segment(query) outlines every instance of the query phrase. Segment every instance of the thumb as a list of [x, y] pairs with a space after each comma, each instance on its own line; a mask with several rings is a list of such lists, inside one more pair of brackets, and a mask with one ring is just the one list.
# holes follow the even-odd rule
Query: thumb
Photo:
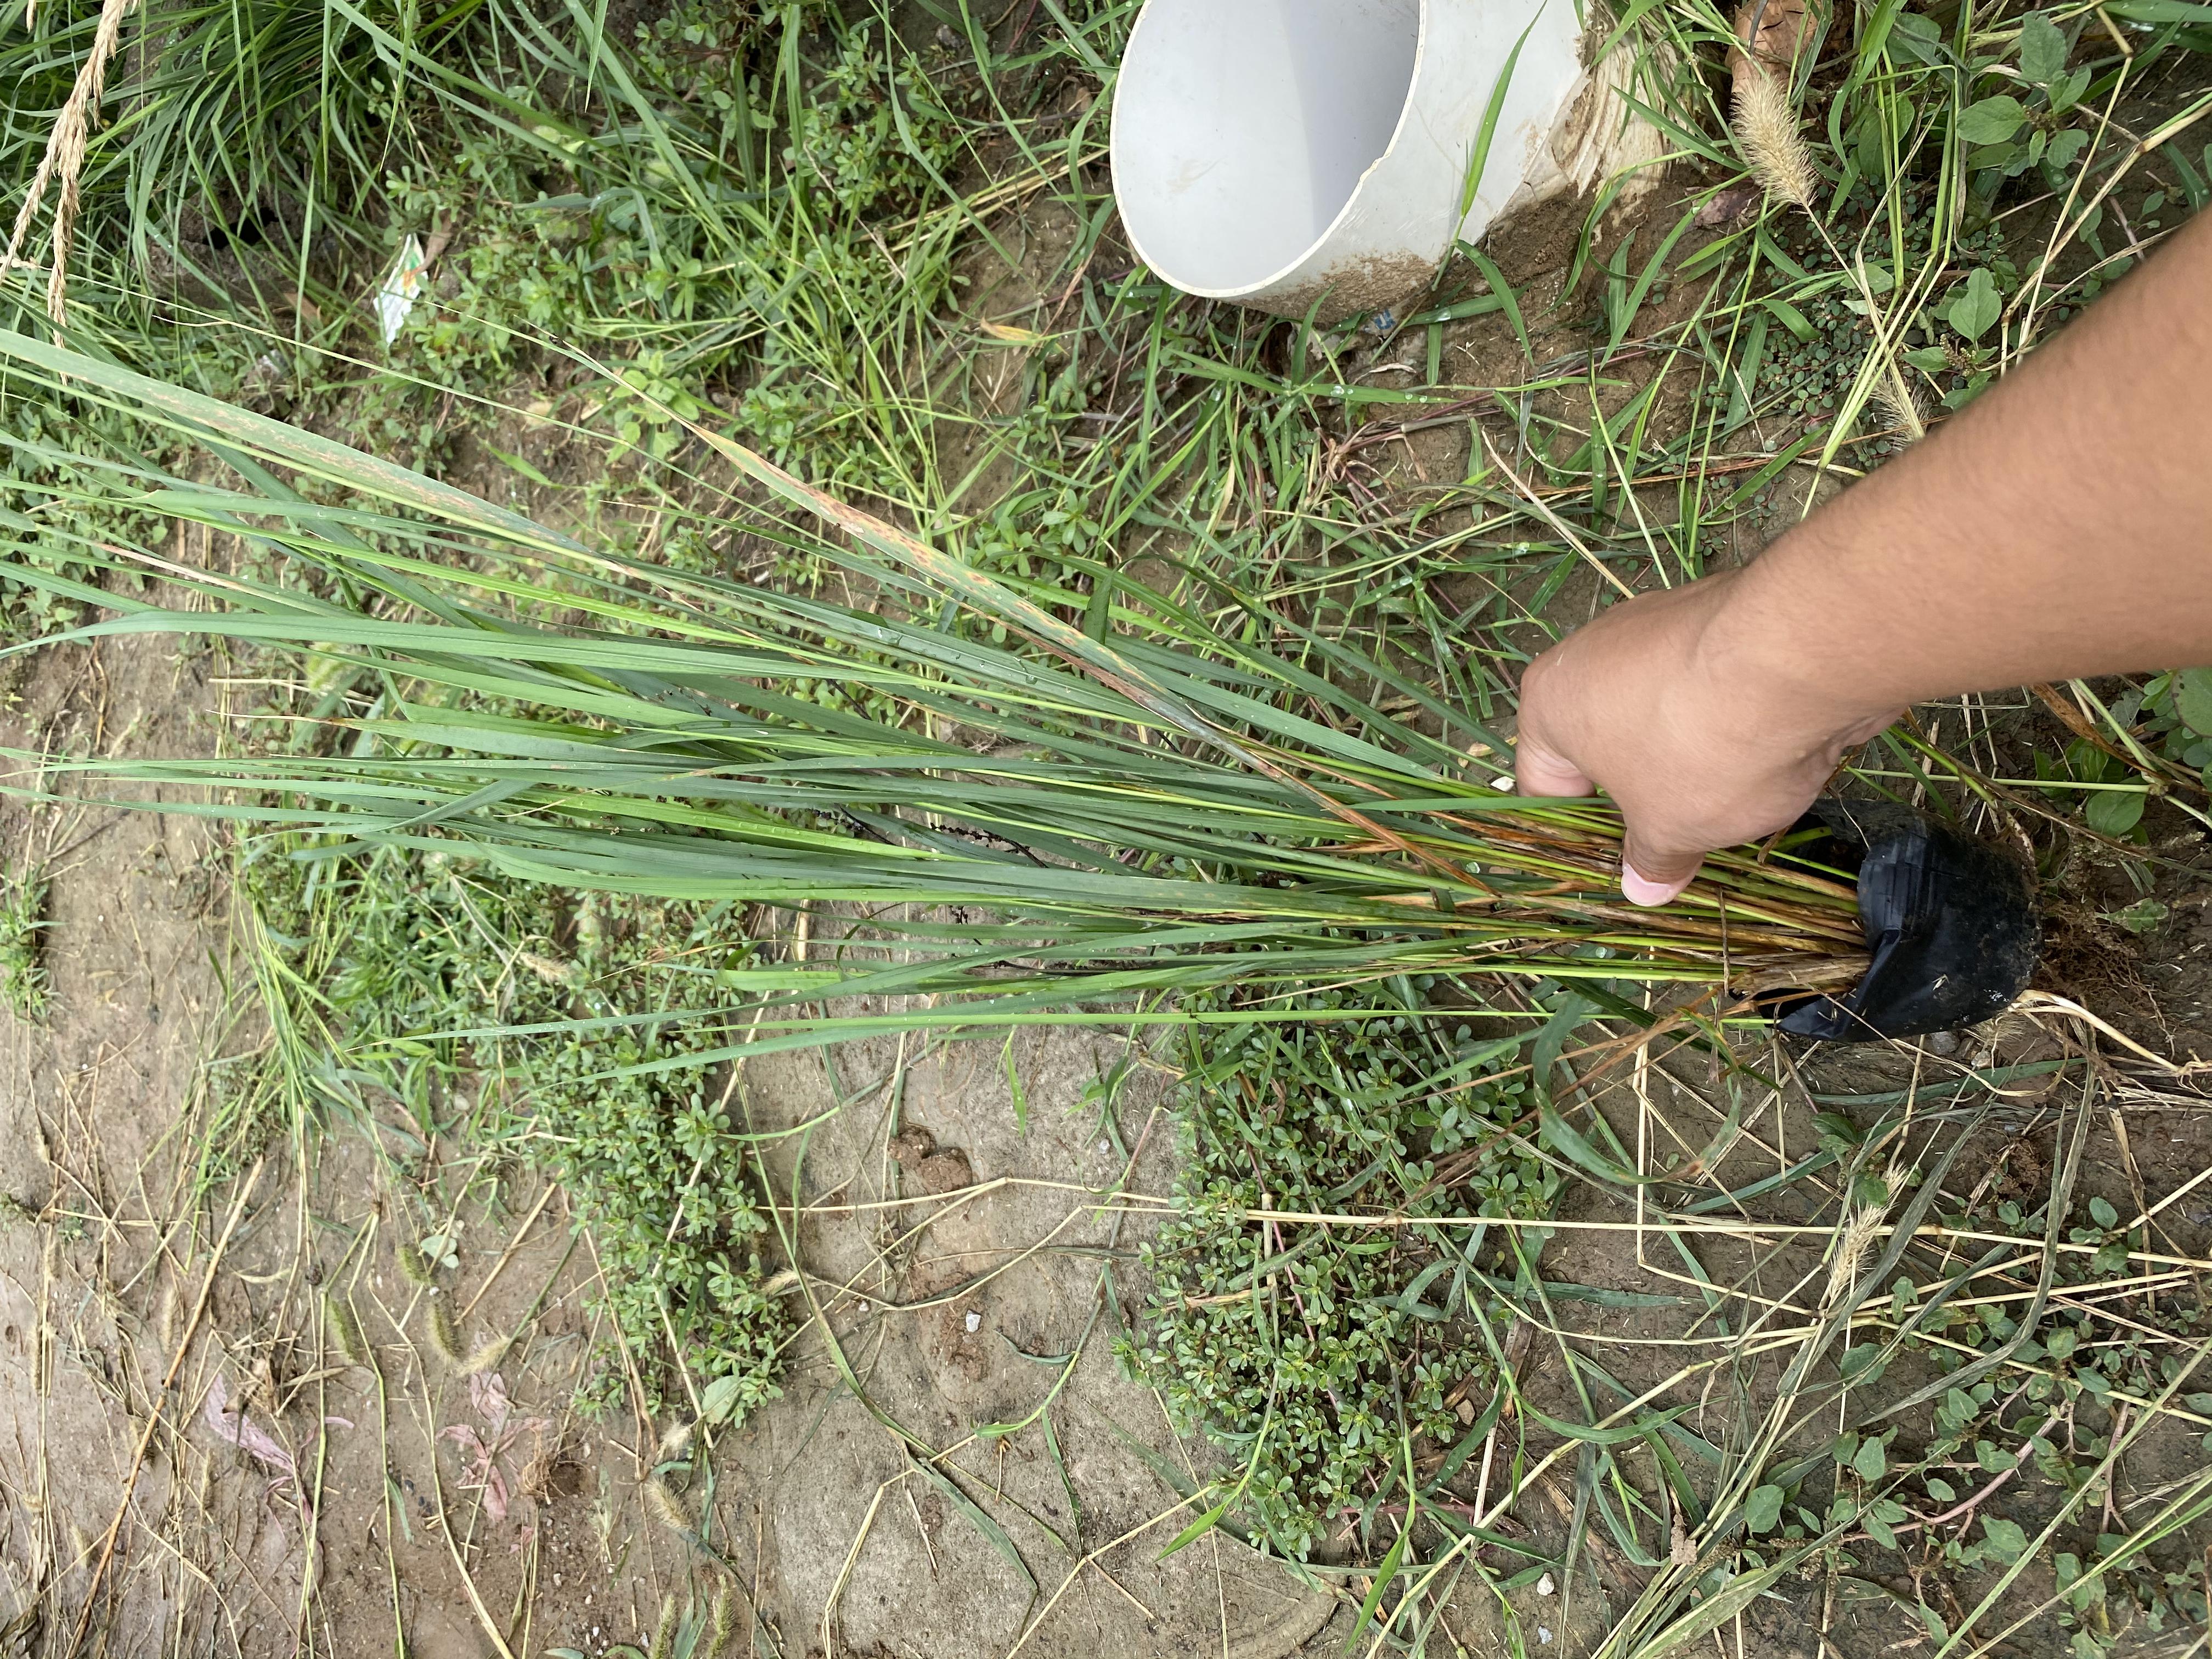
[[1523, 732], [1516, 744], [1513, 769], [1517, 793], [1538, 797], [1583, 797], [1595, 793], [1595, 787], [1589, 777], [1563, 756], [1540, 739]]
[[1655, 907], [1670, 903], [1689, 886], [1700, 872], [1703, 858], [1701, 851], [1674, 854], [1657, 852], [1640, 844], [1632, 830], [1624, 852], [1622, 868], [1622, 891], [1632, 905]]

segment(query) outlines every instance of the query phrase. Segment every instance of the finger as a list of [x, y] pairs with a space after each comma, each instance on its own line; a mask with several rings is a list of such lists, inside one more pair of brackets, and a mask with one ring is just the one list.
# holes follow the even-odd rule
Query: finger
[[1571, 763], [1540, 741], [1524, 735], [1516, 745], [1513, 767], [1516, 790], [1522, 795], [1546, 797], [1580, 797], [1595, 793], [1594, 782]]
[[1637, 847], [1632, 841], [1624, 854], [1622, 867], [1622, 890], [1630, 903], [1648, 908], [1668, 904], [1678, 897], [1693, 882], [1702, 866], [1702, 854], [1654, 854]]

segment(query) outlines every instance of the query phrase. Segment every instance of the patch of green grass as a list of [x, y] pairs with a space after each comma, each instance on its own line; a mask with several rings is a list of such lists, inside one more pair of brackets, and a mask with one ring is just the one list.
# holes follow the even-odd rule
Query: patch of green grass
[[[588, 1296], [614, 1327], [579, 1399], [599, 1408], [627, 1397], [634, 1364], [653, 1410], [711, 1392], [721, 1418], [740, 1417], [772, 1395], [787, 1318], [765, 1291], [758, 1166], [720, 1083], [693, 1069], [650, 1071], [725, 1041], [720, 1024], [694, 1018], [663, 1024], [645, 1018], [690, 1000], [751, 954], [735, 914], [724, 907], [665, 905], [597, 895], [577, 902], [471, 860], [389, 849], [342, 861], [301, 865], [272, 849], [259, 860], [280, 872], [260, 884], [258, 921], [271, 947], [297, 969], [286, 981], [319, 1038], [294, 1059], [322, 1108], [388, 1119], [395, 1103], [425, 1149], [433, 1136], [456, 1136], [507, 1163], [532, 1165], [560, 1184], [592, 1240], [601, 1270]], [[539, 1030], [471, 1037], [511, 1025]]]
[[[301, 420], [354, 429], [381, 452], [439, 471], [466, 436], [514, 444], [500, 428], [509, 404], [561, 400], [580, 356], [623, 370], [562, 408], [597, 453], [584, 472], [673, 460], [684, 439], [671, 418], [717, 403], [739, 409], [744, 428], [810, 475], [900, 501], [927, 493], [933, 441], [891, 389], [933, 351], [931, 315], [952, 289], [951, 174], [973, 167], [975, 76], [930, 75], [885, 22], [811, 3], [769, 9], [683, 4], [616, 35], [585, 7], [549, 13], [494, 3], [426, 21], [376, 6], [340, 15], [317, 0], [257, 0], [243, 17], [226, 8], [170, 8], [157, 40], [124, 45], [139, 68], [132, 121], [94, 126], [71, 255], [72, 337], [152, 374]], [[142, 449], [166, 460], [154, 435], [72, 399], [8, 396], [26, 493], [6, 503], [73, 536], [129, 543], [134, 526], [106, 522], [71, 474], [72, 452], [130, 465]], [[82, 63], [93, 22], [48, 15], [0, 46], [21, 112], [0, 161], [26, 177], [42, 155], [44, 122]], [[413, 233], [443, 252], [406, 327], [387, 348], [360, 301]], [[0, 616], [17, 638], [76, 618], [53, 590], [8, 582]], [[18, 329], [45, 330], [44, 279], [18, 269], [0, 301]], [[82, 582], [89, 571], [18, 520], [11, 553]]]
[[576, 352], [620, 364], [642, 397], [600, 387], [592, 422], [625, 450], [666, 461], [686, 441], [670, 414], [695, 415], [710, 396], [736, 403], [744, 428], [822, 477], [881, 493], [913, 471], [912, 443], [871, 399], [870, 352], [898, 346], [896, 318], [925, 314], [944, 297], [951, 277], [942, 258], [923, 248], [895, 273], [880, 252], [961, 160], [964, 125], [885, 28], [814, 8], [782, 9], [769, 17], [694, 3], [673, 9], [620, 41], [571, 20], [526, 31], [548, 67], [530, 93], [556, 139], [539, 143], [507, 125], [456, 128], [456, 143], [392, 177], [392, 234], [465, 226], [388, 356], [395, 374], [342, 379], [321, 395], [355, 394], [354, 422], [384, 449], [435, 461], [453, 438], [501, 412], [476, 400], [541, 383]]
[[[0, 386], [0, 646], [31, 640], [90, 620], [100, 604], [101, 572], [113, 562], [103, 551], [118, 544], [156, 545], [170, 528], [164, 520], [114, 489], [114, 468], [148, 459], [177, 461], [182, 459], [155, 428], [106, 404], [65, 392], [24, 394], [21, 389]], [[137, 590], [142, 581], [135, 573], [117, 579], [127, 592]]]
[[[740, 1420], [779, 1392], [775, 1381], [789, 1322], [782, 1305], [765, 1292], [762, 1252], [769, 1225], [757, 1206], [759, 1172], [743, 1136], [732, 1128], [728, 1103], [711, 1093], [696, 1072], [609, 1077], [610, 1070], [683, 1060], [683, 1044], [625, 1035], [606, 1042], [558, 1041], [529, 1061], [522, 1079], [529, 1139], [520, 1150], [540, 1152], [551, 1176], [580, 1199], [579, 1214], [592, 1233], [603, 1279], [593, 1294], [633, 1352], [647, 1355], [648, 1408], [688, 1397], [674, 1374], [685, 1370], [699, 1379], [697, 1395], [717, 1421]], [[580, 1403], [607, 1409], [627, 1395], [626, 1376], [605, 1356], [596, 1376], [586, 1383]]]
[[49, 981], [41, 957], [41, 935], [51, 926], [46, 915], [49, 884], [41, 869], [30, 867], [10, 872], [0, 879], [0, 1000], [20, 1019], [34, 1024], [44, 1020], [48, 1006]]
[[[1758, 404], [1789, 422], [1825, 429], [1855, 379], [1872, 343], [1864, 311], [1828, 242], [1795, 216], [1773, 227], [1773, 247], [1796, 269], [1782, 271], [1750, 321], [1762, 344], [1747, 351], [1756, 362]], [[1891, 292], [1899, 273], [1920, 267], [1938, 236], [1936, 193], [1926, 180], [1908, 177], [1893, 197], [1902, 219], [1893, 224], [1883, 191], [1860, 179], [1838, 204], [1837, 213], [1856, 258], [1863, 259], [1872, 289]], [[1906, 326], [1900, 339], [1902, 361], [1921, 376], [1913, 387], [1929, 406], [1958, 407], [1988, 384], [1991, 358], [1977, 342], [1989, 328], [1960, 299], [1946, 308], [1930, 307]], [[2003, 260], [2001, 238], [1986, 225], [1956, 240], [1960, 260]], [[1877, 465], [1907, 446], [1893, 435], [1853, 446], [1855, 460]], [[1865, 428], [1895, 428], [1895, 414], [1877, 404], [1861, 417]]]
[[[293, 335], [295, 319], [344, 314], [358, 296], [350, 290], [380, 243], [385, 173], [413, 152], [434, 112], [420, 84], [394, 65], [464, 59], [483, 26], [477, 6], [428, 14], [378, 0], [356, 9], [315, 0], [176, 0], [149, 8], [126, 24], [107, 77], [111, 118], [127, 99], [130, 119], [94, 121], [80, 179], [70, 291], [82, 325], [118, 346], [173, 348], [191, 323], [235, 307]], [[65, 101], [98, 33], [98, 8], [29, 9], [0, 36], [0, 74], [13, 115], [0, 139], [0, 176], [16, 204], [45, 155], [53, 113]], [[56, 196], [50, 192], [25, 256], [43, 267]], [[43, 295], [45, 271], [27, 286]]]

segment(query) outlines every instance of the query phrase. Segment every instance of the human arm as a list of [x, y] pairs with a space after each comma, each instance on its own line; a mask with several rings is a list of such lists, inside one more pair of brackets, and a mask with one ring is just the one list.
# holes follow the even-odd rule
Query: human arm
[[2212, 213], [2199, 218], [1945, 428], [1789, 532], [1747, 568], [1617, 605], [1538, 658], [1524, 676], [1515, 772], [1523, 793], [1579, 796], [1601, 786], [1622, 808], [1628, 830], [1623, 889], [1636, 903], [1665, 903], [1689, 884], [1706, 851], [1767, 835], [1795, 821], [1848, 753], [1920, 700], [2040, 681], [2212, 662]]

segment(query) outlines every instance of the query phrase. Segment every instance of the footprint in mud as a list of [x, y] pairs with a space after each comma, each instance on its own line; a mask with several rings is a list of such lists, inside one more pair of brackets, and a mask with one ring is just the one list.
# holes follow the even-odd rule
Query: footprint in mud
[[888, 1143], [891, 1157], [918, 1182], [924, 1194], [939, 1196], [975, 1184], [973, 1167], [966, 1153], [957, 1148], [939, 1148], [930, 1130], [915, 1124], [903, 1129]]

